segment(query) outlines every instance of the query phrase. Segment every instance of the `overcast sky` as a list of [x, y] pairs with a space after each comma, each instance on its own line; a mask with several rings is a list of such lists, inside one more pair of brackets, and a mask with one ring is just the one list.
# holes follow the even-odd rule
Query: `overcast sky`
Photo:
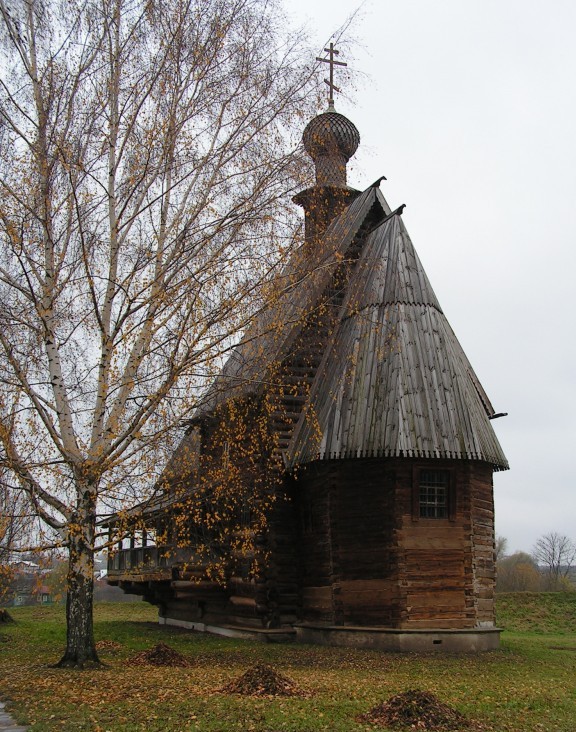
[[[493, 423], [512, 470], [495, 475], [496, 531], [508, 539], [508, 551], [530, 551], [538, 536], [554, 530], [576, 539], [576, 496], [573, 460], [576, 456], [576, 284], [576, 1], [561, 0], [367, 0], [351, 33], [360, 45], [348, 61], [358, 74], [357, 89], [336, 97], [336, 109], [353, 120], [361, 135], [360, 149], [349, 167], [349, 183], [362, 190], [383, 174], [389, 179], [380, 186], [392, 209], [405, 202], [404, 221], [446, 315], [497, 411], [510, 413]], [[288, 11], [300, 22], [306, 21], [319, 48], [360, 4], [351, 0], [291, 0]]]

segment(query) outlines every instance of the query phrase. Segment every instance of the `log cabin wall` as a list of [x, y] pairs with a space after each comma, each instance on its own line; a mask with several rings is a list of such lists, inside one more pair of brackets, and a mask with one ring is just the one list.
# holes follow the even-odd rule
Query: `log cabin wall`
[[[346, 626], [377, 626], [401, 629], [461, 629], [494, 626], [494, 541], [492, 479], [492, 467], [485, 463], [466, 461], [364, 458], [352, 460], [319, 461], [300, 471], [283, 485], [272, 511], [266, 541], [269, 560], [259, 578], [236, 575], [225, 589], [208, 583], [194, 583], [183, 570], [172, 569], [172, 581], [144, 588], [147, 599], [161, 606], [161, 615], [178, 620], [259, 628], [286, 627], [298, 621]], [[418, 503], [418, 477], [421, 470], [443, 470], [450, 476], [449, 509], [445, 518], [421, 518]]]
[[343, 625], [384, 625], [395, 628], [400, 616], [397, 564], [397, 550], [395, 546], [396, 522], [395, 510], [396, 492], [395, 468], [389, 460], [355, 460], [318, 462], [298, 476], [300, 512], [302, 580], [302, 621]]
[[396, 474], [394, 466], [387, 461], [368, 459], [343, 461], [341, 465], [335, 464], [330, 522], [333, 541], [333, 568], [334, 618], [337, 625], [383, 625], [393, 627], [397, 625], [400, 610], [399, 603], [396, 534], [397, 523], [395, 507], [396, 501]]
[[260, 589], [259, 604], [262, 614], [263, 624], [269, 628], [276, 628], [290, 626], [297, 621], [300, 614], [300, 579], [301, 571], [297, 541], [297, 510], [291, 495], [287, 495], [287, 486], [283, 485], [279, 491], [268, 521], [268, 527], [266, 540], [267, 558], [266, 564], [257, 580]]
[[[302, 621], [342, 625], [360, 625], [410, 629], [491, 627], [494, 622], [493, 593], [494, 579], [492, 479], [491, 465], [461, 461], [398, 459], [362, 459], [319, 462], [301, 473], [298, 481], [301, 513]], [[424, 518], [420, 516], [417, 488], [420, 470], [442, 470], [450, 478], [449, 507], [446, 517]]]
[[[402, 554], [400, 572], [404, 605], [401, 628], [470, 628], [494, 625], [493, 595], [494, 579], [494, 540], [492, 490], [492, 468], [484, 463], [439, 460], [435, 461], [414, 461], [403, 470], [399, 470], [402, 511], [398, 542]], [[447, 471], [450, 480], [449, 511], [445, 518], [421, 518], [416, 501], [418, 473], [424, 469]]]
[[493, 627], [495, 618], [494, 594], [496, 577], [494, 515], [493, 478], [491, 467], [482, 463], [473, 463], [470, 468], [471, 480], [471, 514], [473, 542], [472, 547], [472, 571], [477, 625], [481, 627]]
[[[409, 629], [428, 628], [466, 628], [475, 626], [471, 563], [471, 534], [468, 465], [446, 461], [410, 461], [398, 467], [398, 488], [400, 492], [400, 526], [398, 537], [401, 555], [399, 568], [402, 579], [401, 588], [403, 609], [400, 627]], [[420, 470], [428, 467], [449, 471], [451, 483], [454, 489], [451, 496], [449, 515], [443, 518], [421, 518], [418, 502], [418, 475]]]
[[294, 483], [295, 499], [299, 509], [299, 536], [301, 580], [300, 585], [301, 603], [301, 619], [312, 621], [330, 623], [334, 623], [333, 590], [333, 564], [330, 519], [330, 498], [332, 491], [334, 472], [333, 465], [327, 462], [313, 465], [298, 476]]

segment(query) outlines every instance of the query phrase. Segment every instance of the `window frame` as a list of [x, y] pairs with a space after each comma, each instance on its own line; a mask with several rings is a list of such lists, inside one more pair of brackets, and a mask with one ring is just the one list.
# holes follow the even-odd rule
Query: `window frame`
[[[414, 467], [412, 479], [412, 520], [416, 522], [420, 521], [431, 522], [454, 522], [456, 519], [456, 509], [455, 472], [453, 468], [442, 466], [419, 465]], [[427, 472], [430, 473], [443, 473], [446, 481], [446, 516], [421, 516], [421, 488], [422, 474]]]

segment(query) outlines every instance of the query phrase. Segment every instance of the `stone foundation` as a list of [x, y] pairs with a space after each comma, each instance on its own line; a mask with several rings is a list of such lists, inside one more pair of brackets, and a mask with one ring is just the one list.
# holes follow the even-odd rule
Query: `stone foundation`
[[492, 627], [460, 630], [448, 629], [423, 629], [413, 630], [355, 626], [332, 626], [317, 624], [299, 624], [293, 628], [271, 629], [260, 629], [243, 626], [221, 625], [163, 617], [159, 617], [159, 624], [179, 627], [198, 632], [203, 632], [235, 638], [240, 638], [265, 642], [284, 642], [295, 641], [299, 643], [378, 650], [386, 652], [417, 653], [427, 652], [446, 653], [474, 653], [499, 649], [501, 629]]
[[296, 625], [296, 642], [324, 645], [361, 648], [379, 650], [387, 652], [406, 652], [475, 653], [483, 651], [496, 650], [499, 646], [501, 628], [479, 628], [459, 630], [425, 629], [409, 630], [346, 626], [332, 626], [308, 624]]

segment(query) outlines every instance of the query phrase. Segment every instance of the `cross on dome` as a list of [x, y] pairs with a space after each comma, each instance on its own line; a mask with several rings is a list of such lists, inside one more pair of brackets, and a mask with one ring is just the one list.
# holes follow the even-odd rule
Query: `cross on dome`
[[334, 108], [334, 101], [333, 92], [335, 91], [340, 92], [340, 90], [334, 83], [334, 66], [347, 66], [347, 63], [335, 60], [335, 56], [339, 55], [339, 51], [334, 48], [334, 44], [331, 42], [328, 47], [323, 50], [329, 54], [329, 58], [316, 57], [316, 60], [322, 62], [330, 64], [330, 75], [329, 79], [323, 79], [329, 88], [329, 108]]

